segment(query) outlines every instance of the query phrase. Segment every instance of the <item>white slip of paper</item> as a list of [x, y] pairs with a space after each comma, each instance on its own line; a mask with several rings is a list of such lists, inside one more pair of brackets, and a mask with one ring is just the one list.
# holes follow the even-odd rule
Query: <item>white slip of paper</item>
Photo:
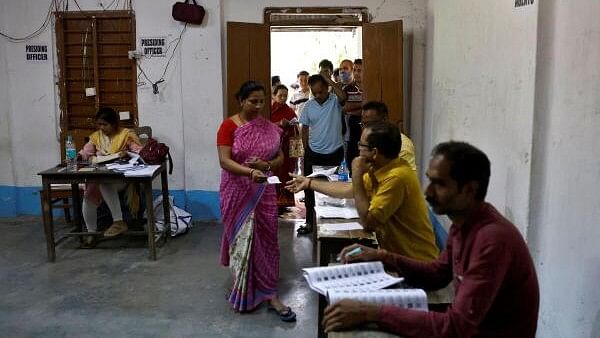
[[270, 184], [281, 184], [281, 182], [277, 176], [271, 176], [267, 178], [267, 183]]
[[378, 290], [397, 283], [401, 282], [403, 278], [392, 277], [384, 271], [382, 262], [368, 262], [366, 263], [360, 263], [348, 264], [325, 267], [307, 268], [303, 269], [305, 278], [312, 289], [323, 295], [327, 295], [327, 292], [331, 290], [343, 290], [345, 289], [359, 291], [367, 291]]
[[321, 206], [315, 206], [315, 211], [319, 218], [339, 218], [348, 219], [359, 218], [358, 212], [357, 212], [356, 208], [352, 207], [343, 207]]
[[129, 177], [145, 177], [152, 176], [156, 170], [160, 169], [160, 165], [148, 165], [150, 166], [141, 167], [141, 169], [137, 169], [135, 170], [131, 169], [124, 172], [124, 176]]
[[324, 231], [333, 231], [352, 230], [362, 230], [364, 229], [362, 225], [360, 223], [356, 222], [351, 222], [349, 223], [324, 223], [320, 225], [319, 225], [321, 230]]

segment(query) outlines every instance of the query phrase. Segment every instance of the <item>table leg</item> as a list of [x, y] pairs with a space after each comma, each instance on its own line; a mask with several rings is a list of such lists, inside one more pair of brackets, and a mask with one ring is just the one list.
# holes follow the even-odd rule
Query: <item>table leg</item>
[[51, 200], [51, 186], [48, 180], [43, 179], [42, 202], [42, 211], [44, 228], [46, 240], [47, 248], [47, 257], [49, 262], [55, 262], [55, 246], [54, 235], [53, 220]]
[[79, 183], [71, 185], [72, 193], [72, 201], [73, 209], [74, 223], [76, 228], [78, 232], [82, 232], [83, 230], [82, 208], [81, 203], [81, 199], [79, 187]]
[[161, 173], [161, 186], [163, 206], [163, 212], [165, 224], [165, 242], [171, 234], [170, 219], [169, 191], [168, 190], [168, 177], [166, 168], [164, 163]]
[[152, 189], [152, 183], [151, 179], [143, 182], [145, 197], [147, 219], [148, 244], [150, 255], [150, 259], [156, 260], [156, 255], [155, 232], [155, 224], [153, 208]]

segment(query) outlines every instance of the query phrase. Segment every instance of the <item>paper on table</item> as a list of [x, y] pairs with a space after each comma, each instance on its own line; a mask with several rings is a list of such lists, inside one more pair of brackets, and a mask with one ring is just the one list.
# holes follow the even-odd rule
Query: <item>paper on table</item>
[[271, 176], [267, 178], [267, 183], [270, 184], [280, 184], [281, 182], [277, 176]]
[[150, 166], [140, 167], [140, 169], [130, 170], [128, 170], [124, 172], [124, 176], [129, 177], [143, 177], [152, 176], [154, 172], [160, 168], [160, 165], [148, 165]]
[[352, 207], [351, 208], [345, 207], [320, 206], [319, 206], [315, 206], [315, 210], [319, 218], [342, 218], [346, 219], [359, 218], [358, 212], [357, 212], [356, 208]]
[[423, 289], [384, 289], [366, 292], [346, 289], [347, 290], [328, 290], [328, 298], [331, 305], [345, 299], [350, 299], [373, 304], [386, 304], [414, 310], [424, 311], [428, 311], [428, 300], [427, 295]]
[[330, 180], [331, 180], [330, 176], [334, 175], [337, 169], [337, 167], [333, 167], [333, 168], [322, 170], [317, 170], [312, 173], [312, 174], [305, 176], [309, 178], [320, 177], [326, 177]]
[[360, 223], [356, 222], [351, 222], [349, 223], [324, 223], [320, 225], [321, 230], [326, 231], [333, 231], [352, 230], [362, 230], [364, 229]]
[[383, 263], [379, 261], [373, 262], [348, 264], [325, 267], [303, 268], [303, 274], [311, 289], [326, 296], [329, 290], [344, 290], [365, 291], [378, 290], [402, 281], [403, 278], [392, 277], [384, 271]]

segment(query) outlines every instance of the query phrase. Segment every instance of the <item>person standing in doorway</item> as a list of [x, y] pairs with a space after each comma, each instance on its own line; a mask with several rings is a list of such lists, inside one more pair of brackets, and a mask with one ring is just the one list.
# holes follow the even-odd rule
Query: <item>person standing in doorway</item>
[[303, 70], [298, 73], [297, 78], [298, 83], [299, 87], [297, 91], [293, 93], [290, 100], [290, 104], [292, 108], [293, 108], [295, 112], [297, 117], [300, 118], [303, 109], [306, 103], [310, 97], [310, 89], [308, 83], [309, 72]]
[[[283, 164], [274, 172], [279, 178], [281, 182], [287, 182], [290, 178], [289, 173], [294, 172], [296, 166], [297, 158], [291, 158], [289, 152], [289, 145], [291, 136], [297, 136], [299, 132], [297, 124], [289, 123], [296, 118], [295, 112], [287, 105], [288, 88], [284, 85], [280, 84], [273, 87], [271, 105], [271, 122], [275, 123], [282, 130], [281, 141], [281, 147], [284, 157]], [[294, 194], [289, 191], [281, 184], [276, 184], [277, 200], [277, 204], [281, 215], [287, 207], [291, 207], [295, 205]]]
[[343, 108], [344, 114], [344, 120], [346, 127], [345, 137], [346, 145], [346, 154], [345, 154], [347, 163], [351, 163], [354, 158], [358, 156], [358, 150], [357, 143], [360, 139], [362, 130], [360, 126], [362, 109], [362, 92], [354, 78], [354, 65], [352, 61], [346, 59], [341, 62], [340, 67], [340, 78], [343, 85], [342, 89], [347, 94], [347, 101]]
[[[307, 102], [300, 120], [302, 127], [302, 136], [305, 147], [304, 170], [305, 175], [312, 174], [312, 165], [335, 166], [340, 164], [344, 157], [342, 130], [342, 107], [346, 100], [346, 96], [340, 87], [331, 80], [330, 74], [324, 69], [322, 74], [311, 75], [308, 81], [313, 97]], [[311, 233], [315, 224], [314, 203], [314, 192], [308, 190], [305, 195], [306, 215], [306, 224], [298, 229], [298, 234], [306, 234]], [[328, 91], [329, 85], [333, 90], [333, 94]]]

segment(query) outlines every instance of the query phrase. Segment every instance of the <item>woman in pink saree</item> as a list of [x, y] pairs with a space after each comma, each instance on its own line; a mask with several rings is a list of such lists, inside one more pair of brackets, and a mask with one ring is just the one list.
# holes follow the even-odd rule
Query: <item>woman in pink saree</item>
[[277, 290], [279, 275], [279, 259], [280, 255], [278, 243], [277, 203], [274, 185], [266, 184], [267, 177], [272, 175], [272, 170], [283, 164], [283, 153], [280, 148], [280, 128], [260, 115], [265, 103], [265, 91], [263, 86], [254, 81], [248, 81], [242, 85], [236, 96], [241, 108], [239, 113], [227, 119], [221, 124], [217, 136], [217, 144], [220, 164], [222, 169], [220, 189], [220, 204], [224, 231], [222, 239], [220, 260], [222, 265], [229, 266], [235, 281], [228, 299], [234, 310], [240, 312], [252, 311], [264, 301], [268, 301], [271, 309], [275, 310], [283, 321], [295, 321], [296, 314], [279, 300]]

